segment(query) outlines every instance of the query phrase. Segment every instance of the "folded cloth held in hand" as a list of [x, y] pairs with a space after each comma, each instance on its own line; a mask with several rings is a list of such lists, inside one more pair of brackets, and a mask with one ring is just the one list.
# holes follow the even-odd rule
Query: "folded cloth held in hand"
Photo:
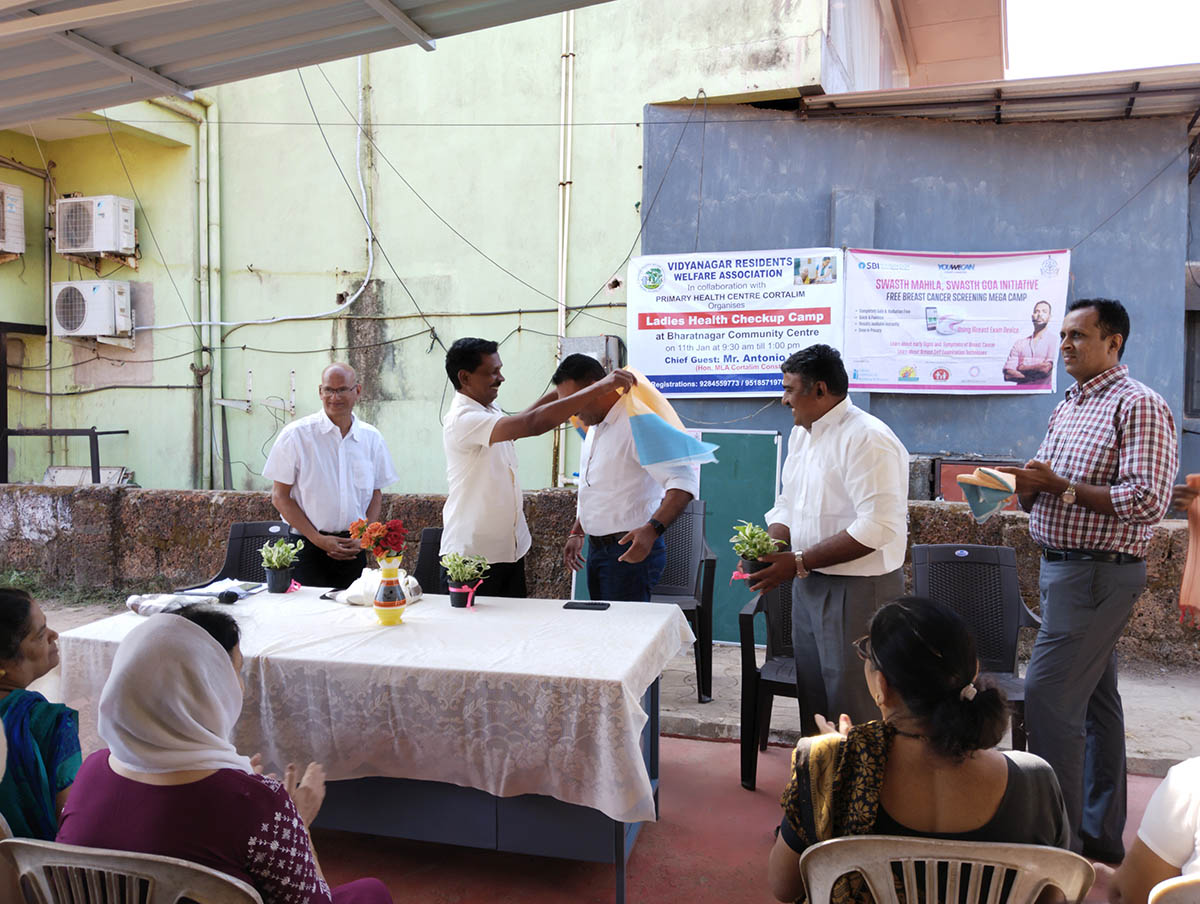
[[154, 594], [131, 595], [126, 602], [127, 607], [138, 614], [147, 616], [167, 612], [173, 612], [188, 605], [197, 604], [218, 604], [217, 596], [205, 596], [178, 594], [162, 593]]
[[958, 475], [956, 479], [976, 521], [982, 524], [998, 511], [1002, 510], [1016, 491], [1016, 483], [1013, 475], [987, 467], [978, 467], [973, 473]]

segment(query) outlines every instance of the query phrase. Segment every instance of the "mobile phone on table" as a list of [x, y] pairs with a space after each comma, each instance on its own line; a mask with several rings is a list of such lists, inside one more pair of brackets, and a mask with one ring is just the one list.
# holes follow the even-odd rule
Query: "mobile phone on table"
[[570, 601], [564, 604], [563, 608], [568, 609], [594, 611], [601, 611], [609, 609], [611, 604], [607, 602], [589, 601]]

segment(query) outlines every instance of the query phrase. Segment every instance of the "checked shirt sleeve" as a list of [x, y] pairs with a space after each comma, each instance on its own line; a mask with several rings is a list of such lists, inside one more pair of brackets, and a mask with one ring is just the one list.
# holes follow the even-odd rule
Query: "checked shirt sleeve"
[[1118, 476], [1110, 491], [1111, 501], [1119, 519], [1134, 524], [1151, 525], [1158, 522], [1166, 515], [1170, 501], [1172, 484], [1178, 468], [1175, 427], [1170, 410], [1161, 400], [1150, 396], [1142, 396], [1131, 400], [1118, 414], [1119, 448]]

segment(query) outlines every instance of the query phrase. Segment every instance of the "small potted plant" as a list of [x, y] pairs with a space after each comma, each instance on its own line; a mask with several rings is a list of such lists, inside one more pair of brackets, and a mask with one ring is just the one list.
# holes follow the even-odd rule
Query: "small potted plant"
[[451, 606], [457, 608], [473, 606], [473, 596], [489, 568], [486, 557], [479, 555], [464, 556], [457, 553], [451, 553], [441, 557], [440, 563], [449, 576], [449, 593]]
[[734, 528], [735, 534], [730, 539], [733, 549], [742, 561], [742, 570], [747, 574], [752, 574], [769, 566], [770, 562], [762, 561], [762, 557], [777, 552], [784, 545], [783, 541], [771, 538], [766, 529], [759, 525], [740, 520]]
[[273, 543], [268, 543], [261, 547], [260, 553], [267, 578], [266, 583], [268, 593], [285, 593], [291, 585], [293, 566], [298, 553], [304, 546], [304, 540], [289, 541], [281, 537]]

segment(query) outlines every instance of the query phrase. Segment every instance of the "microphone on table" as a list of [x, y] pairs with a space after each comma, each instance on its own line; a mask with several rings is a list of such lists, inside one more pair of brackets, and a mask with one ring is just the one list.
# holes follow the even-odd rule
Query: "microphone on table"
[[239, 598], [238, 594], [232, 590], [223, 590], [217, 595], [218, 602], [224, 604], [233, 604], [237, 602]]

